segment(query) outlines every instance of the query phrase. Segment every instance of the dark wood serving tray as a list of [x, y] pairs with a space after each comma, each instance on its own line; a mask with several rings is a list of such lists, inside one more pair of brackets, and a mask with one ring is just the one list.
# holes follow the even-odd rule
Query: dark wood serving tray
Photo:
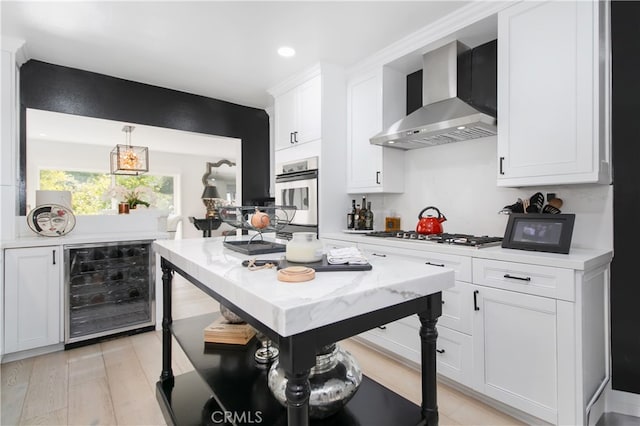
[[373, 269], [370, 263], [360, 265], [354, 264], [330, 264], [328, 263], [326, 254], [324, 254], [322, 260], [317, 262], [303, 263], [299, 263], [287, 261], [284, 257], [278, 263], [277, 270], [291, 266], [303, 266], [313, 268], [316, 272], [343, 271], [365, 271]]

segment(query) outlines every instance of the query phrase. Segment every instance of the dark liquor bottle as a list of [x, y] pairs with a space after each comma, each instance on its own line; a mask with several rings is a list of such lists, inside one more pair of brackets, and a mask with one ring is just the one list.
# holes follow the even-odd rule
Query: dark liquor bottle
[[365, 229], [368, 230], [373, 230], [373, 225], [374, 215], [371, 209], [371, 202], [367, 202], [367, 209], [365, 213]]
[[357, 207], [356, 208], [354, 216], [354, 230], [361, 230], [361, 223], [363, 226], [363, 221], [361, 221], [360, 215], [362, 210], [361, 209], [359, 204], [355, 206]]
[[361, 207], [361, 209], [358, 216], [358, 229], [361, 230], [365, 230], [366, 228], [365, 218], [366, 216], [366, 210], [367, 212], [366, 206], [367, 206], [365, 197], [363, 197], [363, 201]]
[[355, 227], [356, 206], [355, 200], [352, 200], [352, 207], [348, 214], [347, 215], [347, 229], [354, 229]]

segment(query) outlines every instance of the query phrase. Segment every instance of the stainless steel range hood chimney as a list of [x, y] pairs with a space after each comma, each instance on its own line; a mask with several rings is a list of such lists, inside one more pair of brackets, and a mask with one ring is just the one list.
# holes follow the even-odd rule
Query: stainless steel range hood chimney
[[457, 55], [469, 49], [457, 40], [433, 51], [426, 53], [423, 57], [423, 106], [370, 139], [371, 144], [407, 150], [454, 142], [481, 138], [497, 134], [496, 118], [484, 113], [457, 97]]

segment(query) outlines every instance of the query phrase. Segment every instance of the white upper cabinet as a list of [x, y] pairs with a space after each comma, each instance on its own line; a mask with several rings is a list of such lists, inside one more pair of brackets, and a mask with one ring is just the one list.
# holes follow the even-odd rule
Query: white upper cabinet
[[608, 66], [601, 51], [607, 44], [600, 36], [599, 26], [606, 12], [604, 3], [576, 1], [523, 2], [503, 10], [498, 17], [498, 186], [522, 186], [581, 183], [610, 183], [609, 159], [608, 119], [605, 114], [608, 109], [606, 85], [604, 83], [608, 77]]
[[276, 137], [275, 146], [276, 150], [284, 149], [321, 138], [321, 75], [317, 74], [301, 84], [280, 95], [275, 97], [275, 129]]
[[404, 104], [400, 99], [405, 90], [404, 76], [393, 70], [381, 67], [373, 72], [353, 78], [348, 82], [347, 93], [347, 177], [348, 193], [361, 193], [404, 192], [404, 173], [403, 169], [404, 151], [369, 144], [369, 138], [381, 131], [387, 122], [393, 122], [405, 115], [403, 110]]

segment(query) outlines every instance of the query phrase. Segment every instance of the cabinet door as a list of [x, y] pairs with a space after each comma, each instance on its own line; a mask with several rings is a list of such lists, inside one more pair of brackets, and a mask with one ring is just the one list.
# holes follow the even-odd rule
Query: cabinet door
[[476, 308], [473, 323], [474, 360], [477, 390], [493, 398], [547, 421], [555, 423], [557, 419], [557, 363], [556, 300], [492, 288], [472, 286], [475, 292]]
[[61, 326], [61, 274], [62, 250], [60, 246], [17, 249], [6, 249], [5, 257], [5, 352], [10, 353], [60, 343], [62, 339]]
[[321, 76], [318, 75], [299, 86], [298, 91], [297, 118], [297, 126], [295, 130], [294, 139], [294, 143], [304, 143], [319, 139], [321, 136]]
[[392, 123], [404, 115], [404, 110], [399, 113], [398, 93], [405, 93], [404, 79], [407, 77], [387, 68], [352, 79], [347, 88], [347, 107], [348, 111], [347, 130], [347, 171], [348, 175], [347, 188], [348, 193], [399, 193], [404, 191], [404, 151], [370, 144], [370, 138], [382, 130], [383, 125]]
[[442, 314], [437, 323], [462, 333], [471, 334], [472, 330], [472, 322], [473, 304], [472, 292], [469, 284], [457, 280], [454, 287], [442, 291]]
[[274, 109], [275, 113], [275, 131], [276, 135], [275, 148], [277, 150], [293, 146], [294, 142], [294, 132], [296, 127], [297, 95], [297, 89], [294, 88], [275, 99], [275, 105]]
[[498, 150], [498, 186], [515, 186], [599, 182], [607, 164], [601, 164], [605, 137], [599, 138], [601, 122], [599, 106], [598, 21], [598, 2], [567, 1], [563, 2], [524, 2], [508, 8], [498, 15], [498, 109], [499, 113]]
[[348, 86], [348, 152], [347, 156], [348, 178], [347, 184], [350, 191], [368, 190], [380, 186], [382, 182], [382, 147], [370, 144], [369, 138], [381, 131], [382, 121], [382, 73], [375, 73], [352, 83]]

